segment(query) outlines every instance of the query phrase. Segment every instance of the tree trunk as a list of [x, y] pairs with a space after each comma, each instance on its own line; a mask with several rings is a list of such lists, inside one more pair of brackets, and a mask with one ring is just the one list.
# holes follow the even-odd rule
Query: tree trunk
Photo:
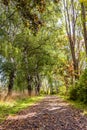
[[38, 94], [39, 96], [40, 92], [41, 83], [39, 75], [37, 75], [38, 82], [37, 89]]
[[40, 92], [40, 82], [38, 82], [37, 89], [37, 93], [39, 96]]
[[14, 69], [10, 74], [9, 77], [8, 92], [4, 99], [5, 100], [12, 95], [12, 91], [14, 83], [15, 73]]
[[35, 91], [36, 95], [39, 95], [40, 93], [40, 88], [41, 84], [39, 75], [37, 73], [36, 80], [36, 84]]
[[74, 0], [71, 0], [71, 8], [72, 14], [71, 16], [69, 12], [69, 8], [68, 1], [67, 0], [63, 0], [64, 8], [65, 15], [63, 16], [65, 16], [66, 30], [68, 37], [70, 45], [71, 52], [73, 64], [74, 70], [74, 74], [75, 80], [78, 79], [78, 59], [76, 57], [76, 53], [75, 49], [76, 39], [75, 31], [76, 21], [75, 11], [74, 6]]
[[26, 79], [27, 85], [28, 95], [31, 96], [32, 89], [31, 82], [31, 77], [29, 73], [29, 68], [28, 63], [29, 65], [28, 58], [28, 54], [27, 45], [25, 45], [24, 48], [23, 53], [25, 66], [26, 75]]
[[80, 78], [78, 76], [78, 60], [76, 59], [75, 52], [74, 42], [72, 41], [71, 36], [69, 39], [71, 51], [73, 63], [74, 71], [75, 80], [76, 79]]
[[84, 39], [85, 45], [86, 55], [87, 57], [87, 34], [86, 23], [86, 19], [85, 8], [83, 3], [81, 3], [81, 6], [82, 18], [83, 29]]
[[31, 79], [30, 75], [28, 75], [27, 80], [27, 85], [28, 95], [31, 96], [32, 88], [31, 83]]

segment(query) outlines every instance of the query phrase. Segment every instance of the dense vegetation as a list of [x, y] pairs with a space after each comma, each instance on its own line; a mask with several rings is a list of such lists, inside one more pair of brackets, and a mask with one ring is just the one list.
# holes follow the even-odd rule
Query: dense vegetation
[[1, 85], [0, 87], [1, 99], [4, 92], [4, 100], [11, 96], [13, 91], [24, 93], [27, 91], [29, 96], [32, 96], [32, 92], [35, 95], [39, 95], [40, 93], [47, 94], [58, 94], [61, 88], [65, 88], [62, 93], [69, 96], [69, 98], [75, 100], [79, 100], [87, 104], [87, 80], [86, 82], [87, 76], [86, 60], [87, 52], [87, 19], [86, 15], [87, 3], [85, 0], [81, 1], [71, 0], [61, 0], [63, 1], [55, 0], [34, 0], [36, 1], [28, 0], [0, 0], [0, 79]]

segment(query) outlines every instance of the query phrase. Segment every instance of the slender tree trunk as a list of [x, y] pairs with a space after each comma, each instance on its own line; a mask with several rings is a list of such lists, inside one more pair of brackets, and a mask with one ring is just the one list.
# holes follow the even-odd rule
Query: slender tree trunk
[[31, 81], [31, 77], [29, 73], [29, 68], [28, 63], [29, 65], [28, 58], [28, 53], [27, 46], [25, 46], [23, 52], [25, 65], [26, 76], [26, 80], [27, 84], [28, 95], [31, 96], [32, 90]]
[[31, 83], [31, 79], [30, 75], [28, 75], [27, 80], [27, 85], [28, 95], [31, 96], [32, 88]]
[[65, 20], [66, 26], [66, 30], [68, 37], [70, 45], [70, 47], [72, 58], [74, 70], [75, 79], [78, 79], [78, 59], [76, 58], [75, 49], [75, 45], [76, 41], [75, 38], [76, 40], [75, 36], [75, 32], [76, 20], [74, 6], [74, 0], [71, 0], [72, 15], [69, 14], [69, 6], [67, 0], [63, 0], [65, 15]]
[[35, 89], [36, 92], [35, 92], [37, 96], [38, 95], [40, 94], [40, 83], [38, 82], [36, 87], [36, 91]]
[[38, 96], [40, 93], [40, 84], [41, 86], [40, 82], [39, 80], [37, 87]]
[[39, 75], [37, 75], [38, 82], [37, 89], [38, 94], [40, 94], [40, 91], [41, 83]]
[[37, 77], [35, 75], [35, 95], [37, 95]]
[[40, 94], [40, 92], [41, 83], [39, 75], [37, 73], [36, 80], [36, 85], [35, 89], [36, 93], [35, 91], [36, 95], [38, 95]]
[[86, 17], [85, 8], [83, 3], [81, 3], [81, 6], [82, 18], [83, 29], [84, 39], [85, 45], [86, 55], [87, 57], [87, 34], [86, 21]]
[[68, 79], [65, 75], [64, 79], [66, 90], [65, 96], [66, 94], [67, 96], [69, 87]]
[[71, 51], [73, 63], [74, 71], [75, 79], [76, 79], [80, 78], [78, 76], [78, 66], [79, 62], [78, 64], [78, 59], [76, 59], [75, 52], [75, 48], [73, 44], [74, 44], [71, 38], [69, 38]]
[[12, 95], [12, 93], [14, 82], [15, 75], [15, 71], [14, 70], [10, 73], [9, 78], [8, 91], [8, 92], [5, 98], [3, 99], [5, 100]]

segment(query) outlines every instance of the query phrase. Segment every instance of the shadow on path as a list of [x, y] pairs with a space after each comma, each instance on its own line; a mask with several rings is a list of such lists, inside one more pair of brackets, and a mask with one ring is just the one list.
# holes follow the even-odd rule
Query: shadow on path
[[56, 96], [47, 96], [47, 97], [38, 103], [20, 112], [15, 116], [10, 116], [1, 124], [0, 129], [1, 130], [87, 130], [87, 117], [83, 116], [80, 111], [73, 108], [67, 103], [63, 101], [59, 98]]

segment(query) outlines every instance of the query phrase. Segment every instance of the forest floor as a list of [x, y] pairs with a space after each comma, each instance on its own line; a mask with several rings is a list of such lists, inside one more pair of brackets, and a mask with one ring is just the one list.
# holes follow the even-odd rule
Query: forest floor
[[56, 96], [48, 96], [46, 97], [37, 103], [30, 107], [19, 112], [18, 113], [17, 115], [13, 116], [8, 116], [8, 117], [4, 122], [0, 124], [0, 130], [87, 130], [87, 117], [82, 114], [82, 111], [75, 108], [74, 108], [66, 102], [64, 101], [60, 98]]

